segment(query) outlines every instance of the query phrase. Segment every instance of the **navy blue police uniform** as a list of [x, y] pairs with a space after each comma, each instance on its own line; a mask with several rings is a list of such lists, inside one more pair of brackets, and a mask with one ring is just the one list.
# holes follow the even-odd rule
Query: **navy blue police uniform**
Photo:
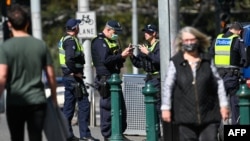
[[143, 68], [144, 72], [145, 70], [147, 74], [146, 73], [145, 83], [151, 83], [154, 87], [158, 89], [159, 91], [157, 94], [157, 110], [160, 114], [161, 99], [160, 90], [161, 86], [160, 77], [160, 52], [159, 41], [157, 40], [154, 47], [152, 46], [147, 47], [150, 48], [148, 49], [153, 48], [148, 55], [142, 54], [144, 53], [139, 52], [137, 56], [130, 57], [132, 63], [135, 67], [139, 68]]
[[[158, 93], [156, 95], [156, 101], [157, 99], [156, 105], [156, 109], [158, 114], [159, 134], [159, 138], [161, 135], [160, 129], [161, 113], [161, 108], [160, 110], [161, 104], [161, 90], [160, 63], [160, 44], [158, 38], [157, 40], [155, 35], [155, 40], [153, 44], [149, 44], [145, 46], [149, 49], [149, 54], [147, 54], [147, 55], [141, 52], [139, 52], [137, 56], [134, 56], [130, 57], [132, 63], [135, 67], [139, 68], [143, 68], [143, 69], [146, 73], [145, 83], [151, 83], [158, 91]], [[142, 31], [147, 33], [150, 34], [157, 33], [157, 31], [158, 31], [156, 26], [152, 24], [147, 24]]]
[[[222, 66], [218, 65], [219, 63], [218, 64], [215, 58], [215, 65], [217, 66], [218, 70], [218, 71], [224, 82], [225, 90], [226, 88], [227, 95], [229, 98], [230, 107], [231, 111], [231, 124], [239, 124], [239, 101], [237, 95], [236, 97], [236, 92], [238, 91], [240, 83], [241, 73], [241, 68], [245, 66], [246, 64], [246, 54], [245, 47], [241, 39], [230, 31], [228, 31], [224, 34], [221, 34], [221, 39], [227, 39], [231, 38], [232, 40], [231, 46], [229, 50], [228, 50], [230, 53], [230, 57], [228, 61], [229, 63], [228, 65]], [[213, 42], [213, 46], [211, 46], [210, 51], [210, 52], [214, 57], [216, 54], [215, 48], [216, 44], [216, 40], [218, 40], [218, 36], [217, 39]], [[225, 60], [224, 58], [220, 61]], [[217, 46], [219, 43], [218, 41]], [[220, 45], [223, 46], [225, 45]], [[221, 55], [224, 56], [226, 55]]]
[[76, 58], [74, 57], [76, 46], [77, 46], [73, 38], [71, 38], [64, 41], [63, 46], [65, 50], [66, 54], [66, 62], [67, 68], [62, 68], [63, 76], [63, 81], [65, 88], [65, 100], [63, 109], [63, 113], [65, 114], [67, 120], [70, 127], [70, 132], [72, 137], [74, 135], [73, 130], [71, 125], [71, 121], [73, 117], [75, 109], [76, 101], [78, 104], [78, 120], [80, 135], [80, 137], [87, 137], [91, 136], [91, 134], [89, 128], [88, 129], [90, 110], [90, 106], [88, 98], [88, 94], [81, 97], [76, 97], [75, 95], [74, 86], [71, 84], [77, 83], [77, 82], [82, 84], [83, 80], [77, 77], [73, 76], [73, 74], [82, 73], [83, 73], [83, 68], [75, 68], [75, 66], [74, 66], [76, 62], [83, 63], [83, 58]]
[[[116, 41], [108, 39], [104, 34], [105, 33], [99, 33], [97, 37], [92, 40], [91, 47], [92, 58], [94, 66], [95, 66], [96, 72], [95, 82], [96, 88], [99, 92], [100, 96], [100, 117], [101, 123], [100, 121], [101, 132], [104, 137], [105, 138], [109, 138], [111, 135], [111, 97], [109, 89], [110, 87], [107, 81], [111, 76], [113, 74], [119, 74], [125, 60], [121, 55], [121, 50], [119, 46], [116, 42]], [[127, 126], [126, 117], [127, 116], [125, 103], [124, 98], [122, 93], [121, 103], [122, 113], [122, 132], [124, 132]], [[104, 85], [102, 84], [106, 84], [105, 88], [107, 89], [103, 90], [101, 85]]]
[[[83, 74], [83, 68], [85, 61], [84, 59], [83, 48], [76, 37], [68, 34], [65, 34], [61, 39], [59, 43], [59, 59], [63, 75], [63, 78], [62, 78], [65, 89], [64, 96], [64, 103], [63, 112], [68, 122], [69, 129], [70, 133], [70, 138], [67, 140], [73, 141], [78, 140], [74, 135], [71, 123], [71, 121], [73, 117], [75, 111], [76, 103], [77, 101], [78, 108], [77, 112], [78, 116], [78, 121], [80, 136], [81, 139], [92, 141], [96, 140], [98, 141], [98, 139], [94, 139], [91, 135], [91, 133], [89, 127], [90, 105], [87, 92], [86, 89], [85, 89], [84, 93], [77, 91], [79, 87], [77, 86], [83, 86], [80, 88], [85, 88], [85, 87], [83, 80], [83, 78], [78, 78], [80, 77], [75, 76], [75, 74]], [[73, 26], [76, 28], [80, 22], [79, 20], [71, 19], [67, 22], [66, 26]]]
[[[158, 93], [156, 95], [156, 100], [157, 100], [156, 104], [156, 108], [158, 115], [158, 123], [160, 126], [161, 114], [161, 108], [160, 110], [161, 104], [161, 90], [160, 63], [160, 44], [158, 39], [156, 39], [156, 41], [151, 45], [146, 45], [149, 51], [149, 53], [148, 55], [144, 54], [141, 52], [139, 52], [137, 56], [130, 57], [132, 63], [135, 67], [139, 68], [143, 68], [143, 69], [146, 73], [145, 83], [151, 83], [158, 91]], [[149, 30], [148, 28], [153, 26], [145, 26], [144, 30], [142, 31]], [[159, 128], [159, 136], [161, 135], [160, 130]], [[156, 29], [153, 30], [156, 32]]]

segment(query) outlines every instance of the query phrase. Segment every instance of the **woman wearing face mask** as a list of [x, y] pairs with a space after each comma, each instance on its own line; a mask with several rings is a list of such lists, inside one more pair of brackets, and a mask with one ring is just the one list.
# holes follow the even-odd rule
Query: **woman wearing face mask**
[[162, 96], [162, 104], [161, 108], [162, 112], [162, 119], [167, 122], [173, 122], [179, 125], [179, 135], [180, 141], [217, 141], [218, 128], [222, 118], [224, 120], [228, 119], [229, 113], [227, 100], [223, 82], [218, 73], [209, 54], [206, 52], [210, 44], [210, 38], [193, 27], [185, 27], [180, 30], [176, 40], [177, 53], [172, 57], [169, 63], [169, 67], [165, 78]]

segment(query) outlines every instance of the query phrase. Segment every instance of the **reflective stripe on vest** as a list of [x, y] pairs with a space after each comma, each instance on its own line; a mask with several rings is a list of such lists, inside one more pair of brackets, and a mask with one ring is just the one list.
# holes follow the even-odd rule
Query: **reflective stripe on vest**
[[[78, 42], [77, 38], [69, 35], [66, 36], [61, 38], [58, 45], [59, 51], [59, 60], [61, 67], [65, 67], [67, 68], [66, 62], [65, 51], [63, 48], [63, 42], [68, 39], [71, 38], [73, 38], [77, 45], [77, 49], [75, 51], [75, 57], [79, 57], [78, 56], [83, 54], [83, 48], [79, 42]], [[76, 63], [75, 66], [77, 68], [83, 68], [83, 64]]]
[[219, 34], [217, 37], [215, 44], [215, 59], [214, 57], [215, 65], [218, 67], [223, 67], [230, 66], [230, 61], [231, 47], [233, 39], [234, 38], [239, 36], [234, 34], [229, 37], [225, 38], [221, 37], [223, 36], [223, 34]]
[[116, 54], [117, 53], [119, 48], [117, 43], [115, 42], [109, 42], [111, 41], [106, 38], [104, 38], [104, 40], [108, 45], [109, 48], [113, 54]]
[[118, 47], [118, 45], [115, 41], [114, 43], [110, 42], [107, 38], [104, 38], [105, 42], [107, 43], [109, 48], [112, 50], [119, 48]]

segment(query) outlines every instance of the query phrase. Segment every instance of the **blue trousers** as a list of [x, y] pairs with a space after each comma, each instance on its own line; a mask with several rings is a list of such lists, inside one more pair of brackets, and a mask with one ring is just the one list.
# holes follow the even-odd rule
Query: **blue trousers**
[[88, 98], [88, 96], [84, 96], [80, 98], [76, 98], [74, 95], [74, 87], [71, 85], [77, 81], [78, 82], [83, 80], [80, 79], [79, 81], [78, 79], [73, 77], [74, 76], [65, 76], [63, 77], [63, 81], [65, 88], [64, 99], [64, 103], [63, 112], [68, 122], [70, 134], [71, 134], [71, 137], [74, 136], [73, 130], [72, 128], [71, 121], [73, 117], [75, 111], [76, 101], [78, 104], [78, 122], [79, 126], [80, 138], [86, 137], [90, 137], [91, 135], [90, 130], [88, 126], [89, 124], [90, 108], [90, 104]]
[[223, 78], [222, 76], [224, 83], [227, 94], [228, 98], [229, 96], [229, 101], [231, 112], [231, 117], [232, 123], [233, 125], [238, 124], [239, 124], [239, 119], [240, 115], [239, 110], [239, 100], [237, 95], [236, 97], [236, 92], [238, 91], [240, 83], [239, 85], [239, 78], [238, 76], [230, 75], [226, 74], [226, 76], [225, 74]]
[[[100, 115], [101, 121], [100, 125], [101, 129], [101, 134], [102, 132], [103, 137], [108, 138], [111, 136], [111, 105], [111, 96], [110, 96], [106, 98], [100, 97]], [[127, 115], [125, 103], [123, 95], [122, 96], [121, 101], [122, 117], [122, 132], [124, 132], [126, 130], [127, 126], [127, 120], [126, 122]]]

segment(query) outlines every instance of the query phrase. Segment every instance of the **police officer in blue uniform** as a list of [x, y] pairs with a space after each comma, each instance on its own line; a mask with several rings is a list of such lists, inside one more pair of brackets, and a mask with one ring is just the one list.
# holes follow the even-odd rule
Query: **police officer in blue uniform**
[[[111, 136], [111, 99], [110, 86], [107, 81], [113, 73], [119, 74], [127, 56], [131, 55], [130, 48], [127, 48], [122, 51], [122, 50], [118, 41], [118, 34], [122, 33], [122, 28], [118, 21], [113, 20], [109, 20], [106, 24], [102, 32], [97, 35], [97, 37], [92, 40], [91, 47], [92, 58], [93, 62], [96, 72], [96, 76], [95, 81], [96, 87], [99, 92], [100, 96], [100, 120], [101, 132], [103, 136], [105, 141], [109, 140]], [[122, 115], [122, 131], [124, 132], [127, 126], [126, 117], [126, 108], [123, 95], [121, 101]]]
[[239, 112], [238, 97], [236, 96], [236, 92], [238, 91], [240, 83], [240, 80], [239, 82], [241, 76], [240, 71], [241, 73], [241, 68], [245, 66], [246, 64], [246, 54], [245, 47], [240, 37], [242, 33], [243, 29], [242, 25], [238, 22], [233, 22], [235, 23], [232, 23], [228, 30], [225, 34], [219, 34], [210, 49], [210, 53], [214, 56], [214, 60], [215, 64], [218, 69], [218, 71], [224, 82], [225, 87], [229, 100], [231, 112], [231, 123], [228, 124], [239, 124], [239, 119], [240, 117]]
[[[137, 56], [133, 55], [130, 56], [131, 61], [134, 66], [138, 68], [143, 68], [143, 69], [146, 73], [145, 83], [151, 83], [154, 87], [158, 89], [159, 91], [156, 96], [157, 102], [156, 106], [159, 118], [159, 122], [161, 118], [161, 109], [160, 111], [161, 103], [161, 93], [160, 95], [161, 90], [160, 71], [160, 45], [158, 37], [158, 31], [157, 26], [156, 26], [152, 24], [147, 24], [142, 30], [144, 33], [144, 37], [147, 43], [145, 44], [139, 45], [139, 53]], [[159, 131], [159, 136], [160, 134], [160, 129]], [[160, 125], [160, 122], [157, 124]]]
[[65, 87], [64, 99], [64, 103], [63, 112], [68, 122], [70, 134], [68, 141], [78, 141], [79, 138], [75, 137], [73, 131], [71, 123], [74, 114], [76, 102], [78, 103], [78, 125], [79, 123], [80, 140], [87, 141], [100, 141], [92, 137], [91, 134], [89, 127], [88, 129], [89, 122], [90, 108], [90, 104], [88, 98], [88, 94], [85, 86], [83, 80], [83, 69], [85, 61], [84, 59], [83, 48], [76, 37], [78, 33], [79, 29], [79, 23], [82, 21], [75, 19], [69, 19], [66, 24], [66, 34], [61, 39], [59, 43], [59, 59], [61, 67], [63, 74], [63, 83]]

